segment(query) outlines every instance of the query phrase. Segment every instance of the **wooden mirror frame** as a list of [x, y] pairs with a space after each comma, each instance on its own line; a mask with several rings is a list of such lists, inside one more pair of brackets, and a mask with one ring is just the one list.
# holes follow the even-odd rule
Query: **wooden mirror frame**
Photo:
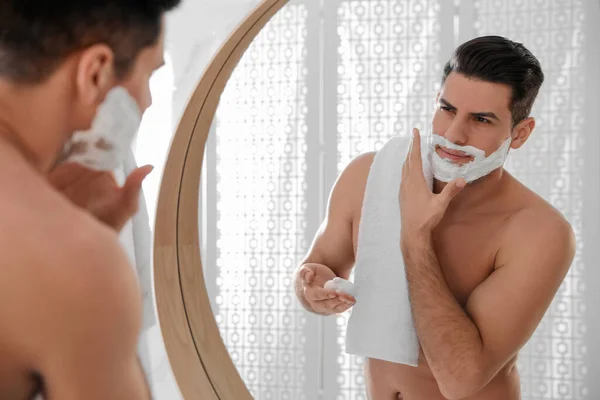
[[206, 69], [188, 104], [175, 133], [166, 162], [158, 198], [154, 240], [154, 277], [159, 321], [169, 360], [182, 395], [187, 400], [197, 399], [208, 400], [244, 400], [252, 398], [237, 370], [222, 339], [212, 311], [206, 288], [200, 254], [199, 233], [199, 196], [201, 171], [207, 138], [222, 94], [233, 71], [252, 42], [267, 23], [289, 0], [263, 0], [234, 31], [222, 46]]

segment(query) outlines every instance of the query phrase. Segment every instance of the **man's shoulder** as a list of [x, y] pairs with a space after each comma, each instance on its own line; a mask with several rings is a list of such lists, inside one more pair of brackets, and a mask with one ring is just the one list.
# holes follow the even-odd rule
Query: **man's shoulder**
[[[68, 258], [79, 246], [87, 241], [107, 241], [110, 237], [109, 231], [90, 215], [71, 203], [41, 179], [26, 177], [19, 182], [15, 180], [2, 182], [3, 188], [0, 198], [0, 223], [3, 228], [0, 232], [0, 249], [3, 254], [11, 254], [15, 257], [22, 256], [22, 263], [40, 257], [50, 262], [57, 258]], [[43, 267], [43, 263], [34, 263], [30, 267]]]
[[[73, 323], [97, 325], [99, 320], [103, 323], [118, 323], [128, 319], [137, 320], [141, 311], [141, 298], [136, 276], [122, 247], [115, 232], [98, 224], [82, 224], [81, 230], [62, 242], [62, 254], [53, 254], [55, 262], [49, 266], [57, 271], [51, 278], [54, 284], [54, 291], [45, 296], [56, 304], [56, 310]], [[55, 334], [65, 333], [63, 328], [58, 327]]]
[[367, 152], [354, 157], [346, 166], [336, 181], [331, 198], [331, 207], [336, 208], [345, 209], [349, 218], [354, 219], [360, 214], [365, 191], [368, 178], [372, 164], [377, 153], [375, 152]]
[[571, 225], [561, 212], [546, 200], [528, 189], [525, 189], [529, 192], [523, 195], [528, 199], [522, 205], [515, 210], [509, 219], [508, 229], [514, 231], [524, 231], [529, 233], [536, 232], [541, 232], [550, 229], [557, 229], [564, 232], [572, 230]]
[[547, 256], [551, 254], [557, 259], [571, 260], [575, 252], [576, 243], [575, 234], [571, 225], [561, 212], [540, 196], [535, 195], [509, 217], [504, 237], [505, 249], [515, 255], [525, 254], [529, 256], [542, 253]]
[[[85, 318], [98, 305], [98, 313], [104, 309], [100, 305], [108, 305], [124, 293], [134, 291], [136, 287], [135, 275], [119, 242], [117, 233], [97, 221], [85, 212], [70, 204], [57, 193], [53, 194], [51, 189], [40, 187], [37, 195], [23, 196], [16, 191], [12, 194], [0, 194], [0, 224], [4, 227], [0, 232], [0, 251], [3, 255], [0, 265], [0, 287], [10, 299], [12, 304], [21, 304], [30, 311], [42, 307], [51, 313], [69, 310], [63, 317], [72, 319]], [[27, 312], [28, 323], [44, 324], [44, 317], [39, 313]], [[26, 282], [27, 284], [12, 285], [23, 290], [12, 290], [10, 282]], [[58, 326], [49, 320], [47, 326]]]
[[[93, 286], [86, 289], [88, 295], [92, 295], [94, 286], [102, 289], [102, 285], [110, 285], [114, 283], [110, 276], [122, 277], [132, 271], [128, 264], [128, 259], [119, 243], [117, 233], [98, 222], [92, 217], [76, 209], [69, 209], [53, 212], [43, 213], [39, 210], [33, 209], [23, 210], [15, 207], [14, 212], [17, 216], [10, 216], [5, 212], [0, 212], [0, 223], [5, 227], [11, 228], [0, 233], [0, 247], [3, 257], [0, 261], [0, 276], [10, 273], [12, 279], [30, 279], [33, 287], [38, 283], [46, 288], [39, 294], [47, 297], [66, 298], [71, 295], [85, 294], [70, 291], [69, 287]], [[20, 215], [18, 227], [14, 220]]]
[[355, 177], [368, 175], [370, 169], [375, 157], [378, 152], [376, 151], [368, 151], [360, 154], [352, 159], [351, 160], [346, 167], [344, 172]]

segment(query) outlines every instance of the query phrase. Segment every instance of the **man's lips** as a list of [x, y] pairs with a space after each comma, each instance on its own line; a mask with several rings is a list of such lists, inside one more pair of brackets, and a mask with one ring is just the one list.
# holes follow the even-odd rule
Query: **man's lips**
[[464, 152], [453, 150], [440, 146], [436, 146], [435, 152], [436, 151], [440, 157], [453, 161], [457, 162], [466, 163], [472, 161], [473, 157], [465, 154]]

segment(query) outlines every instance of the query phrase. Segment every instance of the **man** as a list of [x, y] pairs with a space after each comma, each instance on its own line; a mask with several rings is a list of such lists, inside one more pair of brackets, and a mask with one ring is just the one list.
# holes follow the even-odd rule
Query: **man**
[[136, 346], [141, 326], [141, 297], [135, 274], [118, 240], [118, 232], [135, 212], [143, 179], [150, 171], [149, 167], [138, 168], [129, 176], [123, 188], [117, 187], [111, 173], [94, 171], [71, 164], [60, 165], [48, 175], [65, 143], [75, 132], [89, 129], [98, 109], [115, 87], [122, 85], [142, 113], [150, 104], [149, 81], [151, 73], [163, 64], [163, 14], [177, 5], [178, 0], [147, 0], [34, 2], [29, 0], [6, 0], [0, 3], [0, 188], [0, 322], [0, 399], [25, 399], [41, 393], [47, 399], [149, 399], [150, 395], [136, 355]]
[[[426, 185], [422, 164], [419, 133], [414, 131], [412, 146], [404, 164], [399, 196], [401, 207], [401, 249], [404, 260], [412, 313], [421, 351], [417, 368], [369, 358], [366, 362], [367, 386], [371, 400], [403, 399], [408, 400], [429, 399], [516, 400], [520, 398], [520, 385], [516, 362], [518, 352], [534, 332], [569, 269], [575, 250], [574, 235], [569, 225], [559, 212], [500, 167], [486, 173], [469, 183], [459, 174], [443, 181], [436, 176], [435, 161], [433, 191]], [[544, 78], [538, 61], [524, 46], [501, 37], [481, 37], [461, 45], [445, 67], [441, 90], [436, 100], [437, 108], [432, 121], [432, 131], [449, 145], [436, 145], [431, 157], [439, 157], [443, 169], [460, 171], [475, 160], [466, 154], [466, 149], [479, 148], [488, 158], [505, 144], [516, 150], [524, 144], [534, 129], [535, 121], [529, 114]], [[324, 289], [324, 283], [336, 276], [348, 279], [355, 260], [362, 201], [374, 153], [366, 153], [354, 159], [340, 175], [331, 193], [327, 217], [318, 232], [308, 254], [296, 272], [296, 291], [305, 309], [323, 315], [344, 312], [355, 303], [354, 297]]]

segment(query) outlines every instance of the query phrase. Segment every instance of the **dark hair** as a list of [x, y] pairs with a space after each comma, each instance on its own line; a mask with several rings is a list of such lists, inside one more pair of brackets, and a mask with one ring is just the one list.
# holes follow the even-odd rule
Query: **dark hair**
[[514, 42], [506, 38], [497, 36], [486, 36], [473, 39], [460, 45], [455, 51], [449, 62], [445, 64], [442, 85], [452, 71], [457, 72], [467, 77], [489, 82], [503, 84], [510, 86], [512, 90], [512, 96], [510, 104], [513, 127], [529, 116], [534, 102], [545, 78], [538, 60], [523, 44]]
[[119, 79], [126, 75], [139, 52], [144, 48], [155, 44], [160, 34], [163, 14], [178, 5], [179, 0], [0, 0], [0, 77], [21, 83], [39, 83], [53, 73], [66, 57], [75, 52], [96, 44], [105, 43], [114, 51], [115, 71]]

